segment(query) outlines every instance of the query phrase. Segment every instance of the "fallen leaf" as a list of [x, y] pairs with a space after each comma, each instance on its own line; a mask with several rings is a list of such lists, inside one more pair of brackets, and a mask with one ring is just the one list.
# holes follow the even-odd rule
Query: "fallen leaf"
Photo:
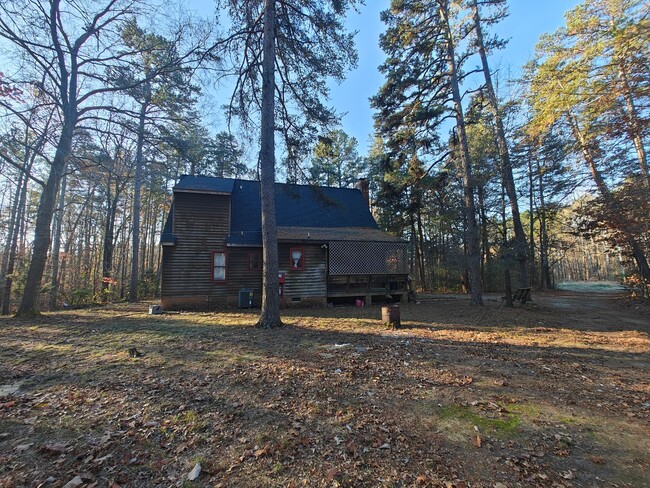
[[561, 474], [562, 478], [569, 480], [571, 480], [575, 478], [575, 474], [570, 470], [567, 471], [562, 473]]
[[96, 478], [95, 477], [92, 473], [88, 472], [83, 472], [85, 473], [81, 473], [80, 478], [85, 482], [91, 482], [95, 481]]
[[200, 476], [202, 468], [200, 463], [197, 462], [193, 468], [187, 476], [187, 480], [191, 481], [195, 481]]
[[65, 452], [68, 446], [68, 443], [58, 442], [48, 442], [40, 449], [44, 452], [51, 454], [60, 454]]
[[591, 461], [596, 464], [605, 464], [605, 460], [603, 457], [594, 455], [590, 457]]
[[55, 477], [51, 476], [49, 476], [46, 480], [38, 485], [37, 484], [37, 488], [42, 488], [50, 485], [57, 481], [57, 480]]
[[102, 457], [95, 459], [94, 462], [96, 464], [100, 464], [112, 457], [114, 456], [111, 454], [109, 454]]
[[257, 458], [267, 455], [270, 451], [270, 445], [268, 444], [263, 447], [264, 448], [259, 449], [254, 452], [254, 456]]
[[15, 447], [15, 450], [18, 452], [23, 452], [29, 449], [33, 444], [34, 443], [28, 443], [26, 444], [22, 444]]
[[354, 441], [350, 440], [345, 444], [345, 448], [348, 453], [353, 455], [355, 458], [357, 454], [357, 449], [354, 443]]
[[62, 487], [65, 488], [75, 488], [82, 485], [84, 483], [81, 477], [77, 475], [71, 480]]
[[480, 448], [482, 445], [482, 439], [479, 435], [475, 435], [472, 439], [472, 442], [475, 447]]
[[329, 482], [331, 482], [337, 476], [339, 472], [337, 468], [335, 467], [331, 467], [327, 472], [326, 477]]

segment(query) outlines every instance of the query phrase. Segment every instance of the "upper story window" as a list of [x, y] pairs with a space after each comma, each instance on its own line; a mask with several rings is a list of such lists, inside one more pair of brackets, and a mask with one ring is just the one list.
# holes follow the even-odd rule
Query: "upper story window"
[[301, 248], [290, 248], [290, 270], [304, 270], [304, 250]]
[[256, 250], [257, 251], [252, 251], [248, 253], [248, 267], [249, 271], [254, 271], [259, 272], [262, 268], [262, 257], [261, 252]]
[[215, 282], [225, 282], [227, 274], [226, 272], [227, 268], [227, 252], [212, 252], [212, 280]]

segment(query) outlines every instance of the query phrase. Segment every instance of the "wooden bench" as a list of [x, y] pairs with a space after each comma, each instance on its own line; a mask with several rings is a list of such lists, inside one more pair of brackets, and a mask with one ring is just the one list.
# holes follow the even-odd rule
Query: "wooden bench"
[[525, 305], [527, 301], [532, 301], [531, 292], [531, 288], [530, 287], [526, 288], [518, 288], [515, 292], [512, 297], [512, 302], [519, 301], [523, 305]]

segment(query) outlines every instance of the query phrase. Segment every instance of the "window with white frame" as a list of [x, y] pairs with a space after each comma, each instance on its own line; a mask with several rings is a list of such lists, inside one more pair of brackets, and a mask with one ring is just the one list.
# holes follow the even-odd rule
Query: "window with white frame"
[[212, 280], [215, 282], [221, 282], [226, 281], [227, 257], [227, 252], [212, 252]]

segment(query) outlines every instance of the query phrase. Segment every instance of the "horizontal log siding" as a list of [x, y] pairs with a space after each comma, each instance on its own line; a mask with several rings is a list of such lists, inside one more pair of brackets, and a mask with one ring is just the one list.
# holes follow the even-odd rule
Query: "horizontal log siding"
[[229, 305], [238, 306], [238, 301], [239, 291], [244, 288], [254, 291], [254, 303], [257, 307], [261, 305], [262, 279], [262, 271], [249, 271], [249, 264], [248, 260], [249, 252], [259, 252], [261, 256], [261, 248], [252, 248], [228, 247], [228, 268], [227, 293], [230, 298]]
[[[175, 193], [174, 198], [174, 211], [173, 234], [178, 238], [174, 246], [164, 246], [163, 251], [162, 296], [163, 300], [168, 297], [193, 297], [194, 305], [205, 300], [205, 305], [210, 305], [209, 297], [227, 297], [228, 283], [212, 283], [212, 251], [228, 251], [224, 243], [229, 232], [230, 220], [230, 197], [223, 195], [195, 194], [191, 193]], [[230, 279], [229, 272], [226, 280]]]
[[[285, 298], [289, 300], [295, 298], [325, 298], [327, 293], [326, 282], [326, 269], [327, 249], [323, 249], [320, 245], [298, 244], [294, 244], [280, 243], [278, 248], [279, 256], [279, 270], [286, 273], [286, 281], [284, 290]], [[290, 248], [301, 248], [304, 252], [304, 270], [290, 270]]]

